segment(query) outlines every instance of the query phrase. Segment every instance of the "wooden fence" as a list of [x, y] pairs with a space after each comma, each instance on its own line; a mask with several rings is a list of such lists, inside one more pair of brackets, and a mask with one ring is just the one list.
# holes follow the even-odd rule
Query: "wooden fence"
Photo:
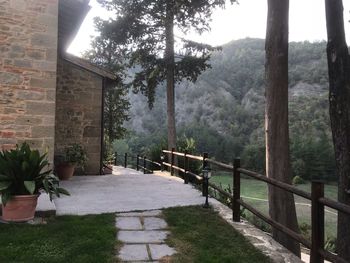
[[119, 163], [120, 161], [125, 168], [129, 166], [133, 167], [131, 168], [136, 168], [137, 171], [141, 170], [144, 174], [149, 173], [153, 173], [154, 167], [157, 167], [161, 168], [161, 164], [157, 162], [153, 161], [149, 159], [145, 156], [137, 155], [133, 155], [126, 153], [122, 155], [115, 152], [114, 157], [114, 164], [117, 165], [118, 163], [118, 157], [119, 159]]
[[[347, 263], [347, 261], [324, 248], [324, 239], [325, 227], [324, 216], [325, 206], [335, 209], [339, 213], [343, 213], [350, 216], [350, 206], [341, 203], [325, 197], [324, 194], [324, 183], [317, 181], [312, 181], [311, 193], [301, 190], [294, 186], [265, 176], [261, 174], [242, 168], [240, 164], [240, 159], [234, 159], [233, 165], [223, 163], [209, 158], [208, 154], [204, 153], [200, 156], [179, 152], [172, 150], [165, 150], [161, 151], [168, 156], [168, 162], [162, 161], [159, 163], [140, 156], [124, 155], [124, 167], [128, 166], [128, 158], [136, 158], [136, 166], [137, 170], [141, 169], [144, 173], [153, 172], [153, 168], [147, 168], [147, 164], [158, 166], [163, 170], [167, 166], [172, 176], [176, 172], [184, 179], [184, 183], [187, 184], [190, 178], [194, 179], [194, 182], [202, 185], [202, 191], [203, 195], [207, 195], [209, 186], [231, 200], [232, 204], [233, 221], [240, 222], [240, 210], [241, 206], [248, 210], [261, 219], [276, 229], [282, 232], [303, 245], [310, 250], [310, 263], [322, 263], [325, 259], [332, 262], [343, 263]], [[285, 226], [265, 215], [241, 199], [240, 187], [242, 174], [263, 182], [304, 198], [311, 201], [311, 242], [300, 234]], [[228, 193], [216, 185], [210, 182], [206, 183], [202, 176], [193, 172], [188, 168], [191, 160], [201, 162], [203, 168], [210, 164], [232, 173], [233, 194]], [[179, 167], [178, 162], [175, 163], [175, 158], [183, 158], [183, 167]], [[143, 160], [141, 165], [139, 160]]]

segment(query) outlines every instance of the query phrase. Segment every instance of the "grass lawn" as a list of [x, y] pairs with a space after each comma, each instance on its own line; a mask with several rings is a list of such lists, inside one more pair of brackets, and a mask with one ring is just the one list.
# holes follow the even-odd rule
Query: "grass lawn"
[[258, 262], [260, 263], [271, 262], [269, 259], [256, 249], [241, 235], [236, 231], [216, 213], [212, 210], [203, 208], [198, 206], [193, 206], [189, 207], [183, 207], [171, 208], [164, 210], [164, 216], [169, 226], [171, 233], [168, 239], [168, 243], [176, 249], [179, 253], [172, 257], [171, 262], [184, 263], [182, 262], [215, 263], [236, 263], [234, 262], [254, 263]]
[[48, 219], [47, 225], [9, 224], [0, 224], [0, 262], [13, 263], [60, 263], [64, 262], [68, 263], [105, 263], [114, 262], [116, 241], [115, 218], [115, 214], [103, 214], [105, 215], [83, 216], [61, 216]]
[[[243, 199], [265, 214], [268, 214], [267, 189], [267, 183], [253, 179], [249, 179], [241, 178], [241, 194]], [[295, 197], [296, 206], [299, 224], [304, 223], [311, 225], [311, 212], [310, 201], [296, 195]], [[326, 208], [325, 218], [326, 230], [326, 235], [336, 237], [337, 220], [337, 216], [334, 209]], [[220, 182], [225, 189], [228, 185], [232, 185], [232, 177], [227, 174], [223, 173], [217, 173], [209, 180], [219, 186]], [[325, 185], [325, 196], [332, 199], [337, 200], [337, 186], [331, 185]], [[302, 190], [309, 192], [311, 192], [311, 183], [305, 183], [307, 184], [298, 185], [297, 187]]]

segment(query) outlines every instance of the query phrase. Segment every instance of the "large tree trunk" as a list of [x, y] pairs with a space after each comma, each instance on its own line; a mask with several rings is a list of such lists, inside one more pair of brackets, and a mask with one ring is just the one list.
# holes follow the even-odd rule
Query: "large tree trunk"
[[[287, 183], [291, 184], [291, 174], [289, 154], [289, 138], [288, 115], [288, 42], [289, 0], [268, 0], [268, 11], [267, 26], [265, 50], [266, 50], [266, 104], [265, 119], [266, 133], [266, 169], [268, 177]], [[297, 232], [299, 231], [297, 221], [294, 199], [293, 195], [276, 187], [269, 186], [269, 212], [272, 219]], [[289, 237], [276, 229], [273, 229], [273, 237], [279, 242], [299, 257], [300, 255], [300, 245]]]
[[[336, 168], [339, 182], [338, 185], [338, 201], [350, 205], [350, 112], [350, 59], [347, 44], [345, 38], [343, 14], [343, 6], [341, 0], [325, 0], [328, 41], [327, 47], [327, 51], [329, 78], [329, 89], [330, 115], [334, 146], [335, 150]], [[338, 218], [337, 250], [339, 255], [350, 262], [350, 217], [340, 212]]]
[[168, 149], [176, 148], [176, 137], [175, 114], [175, 97], [174, 86], [175, 82], [174, 77], [175, 62], [174, 57], [174, 22], [173, 1], [167, 1], [166, 18], [165, 24], [166, 44], [165, 52], [166, 68], [166, 73], [167, 95], [167, 113], [168, 135]]

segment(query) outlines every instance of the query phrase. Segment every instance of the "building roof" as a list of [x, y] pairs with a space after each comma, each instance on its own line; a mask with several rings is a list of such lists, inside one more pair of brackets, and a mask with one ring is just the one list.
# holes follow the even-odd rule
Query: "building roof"
[[91, 7], [89, 5], [89, 0], [59, 0], [58, 28], [58, 51], [61, 56], [64, 60], [68, 61], [78, 66], [94, 73], [98, 75], [116, 81], [116, 76], [110, 72], [98, 66], [93, 64], [87, 60], [78, 57], [67, 53], [66, 51], [78, 32], [80, 27], [84, 20]]
[[58, 47], [59, 51], [66, 51], [78, 32], [80, 27], [84, 20], [91, 7], [89, 5], [89, 0], [59, 0], [58, 23]]
[[92, 63], [87, 60], [73, 55], [65, 52], [62, 54], [62, 58], [67, 61], [72, 63], [78, 66], [94, 73], [100, 76], [116, 81], [117, 79], [116, 75]]

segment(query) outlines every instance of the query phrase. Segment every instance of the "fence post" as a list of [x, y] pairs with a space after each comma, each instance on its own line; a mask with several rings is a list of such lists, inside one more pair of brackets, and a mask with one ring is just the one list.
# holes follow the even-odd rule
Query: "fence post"
[[146, 156], [144, 156], [143, 159], [143, 173], [146, 174]]
[[184, 183], [187, 184], [188, 184], [188, 173], [187, 175], [188, 167], [188, 161], [187, 152], [185, 149], [184, 156]]
[[173, 167], [174, 163], [174, 154], [175, 148], [172, 148], [171, 151], [171, 175], [173, 176], [174, 175], [174, 171]]
[[136, 170], [139, 171], [139, 156], [140, 158], [139, 154], [137, 154], [136, 159]]
[[[208, 188], [208, 186], [207, 186], [205, 181], [207, 181], [202, 177], [203, 178], [202, 183], [202, 196], [206, 196], [206, 192]], [[203, 153], [202, 169], [204, 169], [207, 165], [207, 161], [204, 160], [207, 158], [208, 158], [208, 153], [206, 152]]]
[[240, 167], [240, 158], [235, 158], [234, 161], [233, 166], [234, 164], [233, 175], [233, 194], [232, 207], [233, 217], [233, 221], [238, 222], [240, 222], [240, 205], [238, 202], [239, 199], [240, 201], [240, 173], [238, 170]]
[[324, 197], [324, 184], [319, 181], [312, 181], [311, 196], [311, 220], [312, 228], [311, 243], [310, 259], [310, 263], [323, 263], [324, 259], [319, 252], [319, 250], [324, 248], [324, 206], [319, 201], [320, 198]]
[[118, 156], [117, 152], [115, 152], [114, 165], [117, 165], [117, 156]]
[[125, 153], [124, 158], [124, 167], [127, 168], [127, 153]]

